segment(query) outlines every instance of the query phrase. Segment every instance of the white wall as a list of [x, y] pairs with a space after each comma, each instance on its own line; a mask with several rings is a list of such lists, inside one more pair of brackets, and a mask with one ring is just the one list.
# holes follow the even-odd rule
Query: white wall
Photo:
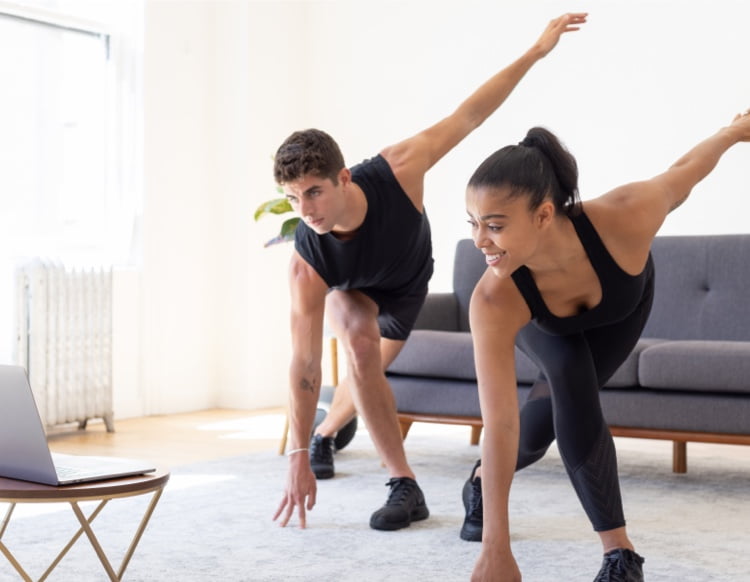
[[261, 202], [277, 196], [272, 173], [272, 155], [279, 144], [278, 128], [286, 124], [296, 126], [308, 107], [289, 88], [291, 79], [299, 79], [305, 71], [298, 44], [289, 40], [303, 36], [305, 12], [302, 5], [289, 2], [221, 2], [217, 11], [214, 79], [218, 110], [216, 124], [221, 140], [217, 145], [217, 191], [220, 195], [222, 230], [215, 252], [221, 267], [217, 304], [223, 322], [219, 340], [217, 404], [228, 407], [249, 408], [277, 406], [285, 402], [289, 346], [288, 327], [288, 296], [285, 281], [291, 246], [283, 245], [265, 249], [262, 245], [278, 232], [279, 221], [267, 217], [263, 222], [253, 223], [253, 213]]
[[[285, 86], [289, 72], [298, 69], [296, 48], [284, 40], [284, 29], [301, 30], [300, 12], [286, 3], [147, 0], [144, 59], [144, 250], [140, 307], [140, 348], [121, 341], [122, 348], [141, 357], [132, 364], [141, 370], [144, 399], [142, 413], [151, 414], [199, 409], [218, 405], [248, 408], [277, 406], [285, 400], [288, 310], [284, 280], [290, 246], [264, 250], [261, 243], [272, 236], [277, 224], [252, 225], [253, 210], [260, 201], [275, 195], [271, 162], [277, 135], [269, 136], [267, 120], [280, 119], [294, 123], [296, 106]], [[116, 399], [129, 383], [119, 375], [115, 380]], [[136, 414], [137, 408], [132, 406], [116, 416]]]
[[[454, 242], [468, 236], [462, 194], [469, 175], [482, 159], [504, 144], [519, 142], [530, 125], [544, 125], [557, 132], [579, 159], [582, 196], [587, 199], [626, 181], [648, 177], [666, 168], [689, 147], [750, 106], [750, 77], [745, 73], [750, 44], [746, 29], [750, 6], [742, 0], [584, 1], [575, 6], [555, 0], [431, 2], [426, 0], [215, 1], [147, 0], [145, 60], [145, 149], [144, 264], [142, 276], [140, 351], [146, 413], [181, 411], [216, 405], [251, 408], [279, 405], [285, 401], [289, 342], [285, 269], [290, 247], [263, 249], [261, 244], [276, 230], [277, 220], [254, 224], [250, 215], [260, 202], [274, 195], [270, 155], [292, 130], [316, 125], [336, 136], [350, 165], [370, 156], [385, 145], [408, 136], [449, 113], [475, 87], [531, 45], [549, 19], [569, 9], [590, 10], [589, 22], [581, 32], [564, 37], [556, 50], [534, 68], [500, 111], [450, 154], [428, 176], [427, 209], [433, 225], [436, 265], [432, 290], [448, 290]], [[663, 233], [749, 232], [741, 210], [750, 191], [750, 148], [741, 145], [726, 155], [712, 176], [695, 189], [694, 197], [669, 218]]]
[[219, 269], [220, 214], [222, 199], [215, 182], [216, 144], [222, 141], [215, 124], [216, 94], [213, 76], [215, 37], [213, 33], [214, 10], [209, 3], [146, 2], [144, 61], [144, 186], [142, 312], [142, 379], [147, 396], [146, 411], [152, 413], [188, 410], [208, 407], [214, 403], [218, 374], [215, 366], [221, 331], [217, 324]]
[[[319, 80], [305, 96], [314, 101], [314, 123], [330, 130], [340, 140], [351, 164], [369, 155], [386, 143], [401, 139], [448, 114], [474, 88], [532, 44], [550, 18], [571, 9], [590, 11], [589, 21], [580, 32], [564, 36], [556, 50], [534, 68], [499, 111], [428, 174], [427, 209], [432, 221], [437, 264], [432, 289], [449, 289], [452, 252], [456, 239], [469, 236], [463, 201], [465, 182], [482, 159], [503, 145], [520, 141], [529, 127], [542, 124], [557, 133], [579, 159], [582, 197], [593, 197], [621, 183], [650, 176], [663, 170], [689, 147], [750, 106], [750, 79], [741, 60], [750, 50], [750, 38], [743, 23], [750, 13], [750, 5], [740, 1], [705, 2], [604, 0], [574, 3], [557, 1], [507, 2], [472, 1], [435, 4], [415, 0], [375, 2], [322, 2], [316, 5], [311, 26], [321, 41], [312, 44], [312, 68], [320, 72]], [[750, 182], [747, 148], [739, 147], [728, 155], [714, 175], [696, 190], [694, 199], [670, 217], [662, 232], [706, 233], [748, 231], [747, 221], [735, 210], [745, 202]]]

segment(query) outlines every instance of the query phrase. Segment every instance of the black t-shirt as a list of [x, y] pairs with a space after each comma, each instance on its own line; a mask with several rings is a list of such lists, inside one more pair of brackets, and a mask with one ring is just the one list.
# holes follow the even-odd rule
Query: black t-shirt
[[295, 247], [304, 260], [312, 266], [330, 288], [361, 290], [376, 298], [381, 297], [399, 298], [412, 294], [416, 291], [425, 292], [433, 270], [430, 226], [426, 213], [418, 211], [395, 177], [388, 163], [380, 154], [351, 168], [352, 179], [364, 192], [368, 205], [365, 219], [353, 238], [342, 241], [329, 232], [320, 236], [301, 221], [295, 231]]

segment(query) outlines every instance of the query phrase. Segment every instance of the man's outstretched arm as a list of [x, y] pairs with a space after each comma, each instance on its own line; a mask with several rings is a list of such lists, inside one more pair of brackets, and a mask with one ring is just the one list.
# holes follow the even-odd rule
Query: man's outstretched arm
[[316, 481], [310, 465], [308, 448], [320, 391], [323, 323], [324, 306], [327, 286], [317, 273], [298, 253], [293, 252], [289, 273], [291, 301], [292, 356], [290, 367], [289, 407], [290, 433], [289, 465], [285, 490], [280, 504], [273, 518], [279, 520], [280, 525], [286, 526], [296, 510], [301, 528], [306, 527], [306, 510], [312, 509], [316, 500]]
[[557, 44], [562, 34], [579, 29], [586, 20], [587, 13], [569, 13], [552, 20], [539, 38], [521, 57], [489, 79], [465, 100], [451, 115], [412, 137], [384, 149], [381, 153], [389, 163], [400, 183], [417, 207], [421, 210], [424, 174], [446, 154], [497, 110], [532, 66], [550, 52]]

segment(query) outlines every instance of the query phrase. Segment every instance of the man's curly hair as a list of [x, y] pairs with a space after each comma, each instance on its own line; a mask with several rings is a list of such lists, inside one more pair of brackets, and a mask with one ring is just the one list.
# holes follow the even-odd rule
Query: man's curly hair
[[280, 185], [294, 181], [310, 174], [323, 178], [329, 178], [336, 185], [339, 171], [345, 167], [343, 156], [338, 146], [331, 136], [320, 130], [314, 128], [295, 132], [288, 137], [279, 148], [274, 157], [274, 175], [276, 182]]

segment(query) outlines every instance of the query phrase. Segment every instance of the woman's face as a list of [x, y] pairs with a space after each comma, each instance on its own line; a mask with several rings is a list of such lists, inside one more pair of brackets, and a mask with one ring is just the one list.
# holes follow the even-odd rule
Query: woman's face
[[530, 210], [528, 197], [523, 195], [509, 198], [509, 188], [469, 187], [466, 194], [466, 206], [475, 246], [483, 252], [487, 264], [499, 277], [507, 277], [518, 268], [527, 263], [537, 250], [541, 228], [545, 223], [545, 217], [555, 211], [551, 203], [544, 203], [534, 211]]

